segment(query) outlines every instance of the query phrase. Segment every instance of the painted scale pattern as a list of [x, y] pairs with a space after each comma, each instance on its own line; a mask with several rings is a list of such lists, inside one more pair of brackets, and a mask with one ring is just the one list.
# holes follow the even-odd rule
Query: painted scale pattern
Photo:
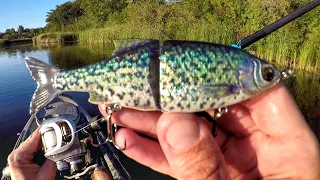
[[122, 53], [118, 53], [109, 59], [90, 65], [78, 69], [59, 72], [56, 78], [54, 86], [58, 89], [64, 91], [79, 91], [90, 92], [90, 97], [89, 102], [96, 104], [104, 103], [106, 104], [117, 103], [122, 106], [145, 110], [160, 110], [159, 103], [158, 86], [159, 80], [157, 79], [159, 70], [159, 66], [158, 53], [159, 45], [158, 41], [145, 41], [135, 48], [129, 48]]
[[102, 103], [109, 104], [117, 103], [122, 106], [142, 110], [157, 110], [177, 112], [196, 112], [214, 108], [224, 107], [241, 101], [253, 95], [249, 93], [240, 85], [244, 85], [255, 90], [257, 89], [255, 85], [255, 78], [259, 76], [253, 74], [261, 71], [261, 65], [262, 61], [240, 49], [209, 43], [185, 41], [165, 41], [161, 48], [156, 40], [149, 41], [145, 41], [118, 51], [114, 56], [106, 60], [78, 69], [66, 71], [60, 71], [55, 77], [53, 86], [59, 90], [64, 91], [81, 91], [90, 92], [90, 97], [89, 102], [96, 104]]
[[192, 42], [168, 41], [164, 43], [161, 53], [160, 60], [160, 83], [161, 107], [166, 111], [180, 111], [189, 112], [200, 111], [222, 107], [231, 103], [245, 99], [247, 95], [240, 91], [239, 86], [239, 75], [238, 71], [240, 66], [244, 63], [243, 58], [249, 56], [241, 50], [232, 49], [227, 46], [218, 45], [212, 46], [212, 44], [206, 43]]

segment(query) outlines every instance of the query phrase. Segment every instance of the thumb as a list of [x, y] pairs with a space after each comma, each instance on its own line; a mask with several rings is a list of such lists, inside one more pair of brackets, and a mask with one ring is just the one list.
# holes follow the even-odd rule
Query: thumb
[[175, 178], [180, 179], [228, 179], [226, 172], [224, 159], [220, 149], [208, 128], [202, 119], [192, 114], [170, 113], [165, 113], [160, 118], [157, 127], [157, 133], [159, 140], [161, 146], [174, 174]]

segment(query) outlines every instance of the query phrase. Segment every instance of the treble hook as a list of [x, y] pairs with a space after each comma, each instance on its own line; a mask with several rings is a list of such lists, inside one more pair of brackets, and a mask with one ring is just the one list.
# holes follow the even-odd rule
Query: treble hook
[[107, 141], [113, 143], [113, 144], [117, 149], [122, 151], [126, 149], [126, 141], [124, 142], [124, 146], [125, 147], [121, 148], [116, 144], [115, 139], [115, 133], [116, 133], [118, 129], [116, 124], [112, 124], [111, 119], [112, 114], [115, 112], [120, 110], [121, 108], [121, 106], [117, 104], [114, 104], [113, 107], [107, 107], [106, 113], [107, 111], [107, 116], [105, 120], [106, 120], [107, 124]]
[[283, 69], [285, 70], [281, 71], [281, 79], [286, 79], [296, 77], [296, 75], [292, 70], [288, 69]]
[[[221, 125], [222, 123], [221, 119], [220, 121], [219, 118], [228, 112], [228, 108], [226, 107], [221, 107], [223, 108], [218, 108], [217, 112], [216, 110], [214, 116], [215, 121], [216, 119], [217, 125]], [[213, 134], [215, 138], [217, 136], [220, 130], [220, 128], [217, 128], [216, 132]]]
[[214, 117], [216, 120], [220, 118], [220, 117], [228, 112], [228, 108], [226, 107], [221, 107], [223, 108], [219, 108], [217, 111], [217, 113], [215, 113]]
[[211, 116], [206, 111], [198, 112], [194, 113], [198, 116], [203, 117], [207, 120], [213, 124], [212, 130], [212, 134], [215, 138], [216, 137], [219, 131], [220, 130], [218, 126], [221, 125], [221, 121], [219, 121], [219, 118], [223, 115], [228, 112], [228, 111], [227, 107], [223, 107], [218, 109], [217, 109], [214, 114], [215, 115]]

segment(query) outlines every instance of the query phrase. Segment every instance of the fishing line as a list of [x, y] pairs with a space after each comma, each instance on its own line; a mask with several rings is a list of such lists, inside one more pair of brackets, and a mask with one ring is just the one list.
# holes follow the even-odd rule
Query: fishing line
[[99, 118], [101, 119], [96, 120], [81, 128], [77, 130], [72, 134], [67, 135], [64, 137], [68, 137], [77, 133], [89, 127], [93, 124], [98, 122], [102, 120], [106, 120], [103, 118]]

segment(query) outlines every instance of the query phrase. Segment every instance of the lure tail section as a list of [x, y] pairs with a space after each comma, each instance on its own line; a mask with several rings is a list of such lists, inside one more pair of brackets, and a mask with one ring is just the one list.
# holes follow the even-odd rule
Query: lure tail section
[[54, 78], [59, 71], [59, 69], [43, 62], [37, 59], [31, 57], [27, 57], [25, 60], [26, 65], [30, 72], [33, 79], [36, 81], [38, 86], [33, 95], [32, 99], [30, 103], [30, 114], [33, 114], [38, 112], [44, 106], [55, 98], [55, 96], [59, 94], [59, 90], [54, 87], [53, 84]]

